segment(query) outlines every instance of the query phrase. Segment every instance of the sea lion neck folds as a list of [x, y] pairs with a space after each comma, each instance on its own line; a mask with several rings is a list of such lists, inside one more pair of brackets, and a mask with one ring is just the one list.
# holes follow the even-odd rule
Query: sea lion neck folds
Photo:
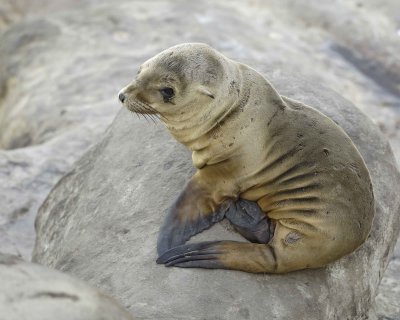
[[[159, 262], [171, 266], [232, 269], [250, 272], [269, 272], [278, 273], [323, 266], [351, 252], [361, 245], [369, 233], [374, 213], [374, 200], [369, 173], [360, 154], [347, 134], [331, 120], [313, 108], [280, 95], [264, 77], [248, 66], [231, 60], [204, 44], [184, 44], [167, 49], [143, 64], [136, 79], [120, 92], [124, 105], [133, 112], [159, 116], [172, 135], [191, 150], [193, 163], [198, 170], [171, 208], [161, 229], [158, 242]], [[209, 227], [226, 217], [245, 238], [256, 243], [246, 243], [223, 241], [184, 245], [191, 236]]]

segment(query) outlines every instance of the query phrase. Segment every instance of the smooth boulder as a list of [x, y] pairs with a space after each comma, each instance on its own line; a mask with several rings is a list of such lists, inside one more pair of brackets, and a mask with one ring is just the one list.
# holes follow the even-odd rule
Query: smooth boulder
[[[359, 1], [338, 0], [333, 2], [280, 0], [262, 1], [225, 0], [212, 3], [206, 0], [182, 1], [111, 0], [101, 3], [91, 0], [80, 0], [78, 8], [73, 0], [1, 0], [0, 5], [0, 147], [0, 227], [0, 251], [29, 258], [34, 244], [33, 222], [38, 208], [54, 185], [99, 137], [115, 116], [118, 90], [130, 80], [142, 62], [164, 49], [181, 42], [206, 42], [233, 59], [250, 63], [258, 70], [262, 64], [269, 63], [277, 73], [283, 68], [292, 70], [289, 74], [303, 74], [325, 84], [353, 102], [371, 117], [391, 143], [395, 155], [400, 159], [400, 97], [396, 88], [398, 82], [400, 44], [396, 30], [399, 0], [371, 0], [364, 4]], [[398, 280], [400, 269], [400, 243], [381, 282], [377, 310], [380, 317], [400, 319], [400, 293]]]
[[81, 281], [51, 269], [35, 264], [23, 261], [15, 256], [0, 253], [0, 277], [1, 281], [0, 292], [0, 320], [54, 320], [133, 320], [133, 317], [121, 306], [114, 300], [106, 296], [98, 290], [93, 288]]
[[[55, 187], [41, 208], [36, 221], [37, 239], [34, 251], [34, 260], [66, 272], [71, 273], [108, 292], [119, 300], [140, 319], [160, 318], [165, 319], [327, 319], [363, 319], [367, 316], [399, 232], [400, 175], [388, 144], [371, 121], [350, 103], [332, 91], [293, 77], [286, 77], [266, 71], [267, 78], [271, 80], [280, 93], [313, 106], [329, 116], [344, 128], [359, 149], [370, 171], [376, 199], [376, 214], [370, 236], [357, 251], [322, 269], [308, 270], [281, 275], [257, 275], [234, 271], [167, 268], [155, 263], [157, 234], [167, 209], [193, 172], [189, 152], [176, 142], [161, 125], [154, 126], [142, 119], [138, 119], [125, 110], [121, 110], [101, 142], [94, 146]], [[226, 222], [218, 224], [197, 236], [192, 240], [241, 239]]]

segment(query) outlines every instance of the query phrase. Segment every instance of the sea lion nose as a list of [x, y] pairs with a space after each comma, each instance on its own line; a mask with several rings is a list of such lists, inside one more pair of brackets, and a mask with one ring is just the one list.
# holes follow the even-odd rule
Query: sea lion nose
[[120, 95], [118, 96], [120, 101], [121, 101], [122, 104], [124, 102], [126, 98], [124, 94], [122, 92], [118, 94]]

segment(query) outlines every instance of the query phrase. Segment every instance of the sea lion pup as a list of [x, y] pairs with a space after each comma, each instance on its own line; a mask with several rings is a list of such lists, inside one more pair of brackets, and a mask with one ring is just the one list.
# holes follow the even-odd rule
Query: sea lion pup
[[[194, 43], [178, 45], [162, 52], [142, 65], [135, 80], [120, 92], [119, 98], [130, 111], [158, 116], [175, 138], [191, 150], [193, 163], [197, 171], [171, 208], [161, 229], [158, 242], [159, 263], [169, 266], [231, 269], [257, 273], [283, 273], [300, 269], [321, 267], [353, 251], [362, 244], [369, 234], [374, 213], [374, 199], [369, 173], [360, 154], [347, 134], [329, 118], [313, 108], [280, 95], [264, 77], [246, 65], [230, 60], [207, 45]], [[226, 217], [249, 242], [217, 241], [183, 244], [191, 237]]]

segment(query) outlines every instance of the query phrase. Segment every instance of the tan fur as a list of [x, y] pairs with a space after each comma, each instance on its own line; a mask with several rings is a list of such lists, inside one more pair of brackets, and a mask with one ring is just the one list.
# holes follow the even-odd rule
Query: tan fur
[[[191, 199], [208, 208], [209, 213], [228, 199], [241, 198], [257, 202], [262, 209], [276, 224], [274, 238], [267, 244], [243, 244], [239, 246], [227, 242], [220, 245], [225, 254], [220, 258], [226, 268], [252, 272], [286, 272], [300, 269], [321, 267], [353, 251], [364, 242], [370, 230], [374, 213], [374, 200], [369, 173], [360, 154], [347, 134], [329, 118], [313, 108], [279, 95], [269, 82], [257, 72], [249, 67], [231, 60], [204, 44], [183, 44], [166, 50], [143, 64], [136, 80], [121, 91], [128, 97], [124, 103], [131, 111], [158, 114], [173, 136], [192, 151], [193, 164], [198, 169], [192, 183], [201, 185], [201, 199]], [[169, 103], [164, 102], [159, 89], [168, 85], [175, 89], [175, 98]], [[147, 108], [139, 106], [144, 102]]]

